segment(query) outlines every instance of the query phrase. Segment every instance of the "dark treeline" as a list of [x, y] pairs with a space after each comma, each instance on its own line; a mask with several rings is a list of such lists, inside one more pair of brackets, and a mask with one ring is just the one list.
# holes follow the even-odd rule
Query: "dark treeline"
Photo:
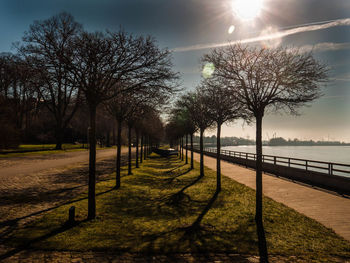
[[287, 140], [281, 137], [276, 137], [278, 138], [273, 138], [268, 141], [267, 144], [269, 146], [349, 146], [350, 144], [350, 143], [346, 143], [338, 141], [318, 141], [308, 140], [304, 140], [292, 139], [294, 140], [289, 139]]
[[[117, 144], [116, 173], [116, 190], [120, 187], [120, 161], [122, 138], [127, 134], [129, 165], [128, 173], [132, 173], [131, 144], [139, 146], [136, 150], [136, 169], [139, 161], [147, 157], [153, 145], [157, 145], [162, 138], [164, 130], [160, 115], [164, 107], [177, 89], [178, 74], [173, 71], [170, 50], [158, 48], [155, 38], [149, 36], [133, 35], [123, 30], [100, 32], [87, 32], [70, 14], [63, 12], [46, 20], [34, 21], [23, 35], [22, 41], [15, 44], [17, 53], [13, 54], [6, 53], [0, 55], [0, 148], [17, 147], [21, 142], [34, 143], [56, 143], [56, 149], [62, 149], [63, 142], [89, 142], [88, 220], [96, 217], [95, 183], [96, 179], [96, 142], [103, 141], [107, 146]], [[141, 156], [139, 160], [139, 149]]]
[[[86, 32], [81, 24], [75, 21], [71, 15], [63, 12], [46, 20], [33, 22], [23, 36], [21, 41], [15, 44], [16, 53], [0, 53], [0, 149], [15, 148], [22, 143], [56, 143], [56, 149], [61, 149], [63, 143], [86, 143], [88, 139], [88, 129], [91, 125], [91, 117], [95, 118], [94, 133], [98, 142], [108, 146], [117, 143], [117, 129], [118, 119], [103, 105], [123, 92], [133, 93], [138, 92], [139, 100], [143, 100], [143, 105], [156, 110], [167, 101], [167, 94], [171, 93], [173, 86], [166, 81], [176, 78], [176, 74], [171, 72], [170, 52], [166, 49], [162, 50], [157, 47], [153, 38], [149, 36], [134, 36], [122, 30], [115, 32]], [[127, 132], [129, 125], [125, 122], [121, 129], [121, 143], [126, 143], [129, 136]], [[132, 139], [136, 141], [136, 132], [140, 135], [141, 131], [133, 124]]]
[[[350, 143], [348, 143], [337, 141], [324, 141], [304, 140], [300, 140], [296, 138], [292, 140], [293, 139], [286, 139], [282, 137], [275, 138], [271, 138], [270, 140], [264, 140], [262, 145], [269, 146], [350, 146]], [[255, 145], [255, 140], [248, 139], [246, 138], [238, 137], [232, 136], [234, 137], [221, 137], [220, 142], [221, 140], [221, 146], [229, 146], [250, 145]], [[217, 138], [215, 134], [211, 136], [203, 136], [203, 141], [206, 146], [217, 146]], [[193, 136], [193, 143], [198, 146], [200, 141], [200, 136]]]
[[[255, 142], [256, 141], [241, 137], [237, 137], [233, 136], [234, 137], [222, 137], [220, 138], [221, 146], [229, 146], [248, 145], [255, 145]], [[203, 137], [203, 141], [206, 146], [216, 146], [217, 144], [217, 136], [215, 135], [211, 135], [213, 136], [205, 136]], [[193, 138], [193, 142], [198, 145], [200, 140], [200, 137], [198, 136], [194, 136]]]

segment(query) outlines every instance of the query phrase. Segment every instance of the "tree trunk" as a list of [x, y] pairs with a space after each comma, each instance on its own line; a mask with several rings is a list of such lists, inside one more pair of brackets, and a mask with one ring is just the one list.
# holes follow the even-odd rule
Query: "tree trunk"
[[143, 151], [144, 137], [145, 136], [141, 135], [141, 140], [140, 155], [140, 163], [144, 162], [143, 161]]
[[116, 167], [116, 189], [120, 188], [121, 180], [121, 143], [121, 142], [122, 122], [120, 121], [118, 122], [117, 133], [117, 150]]
[[131, 153], [131, 129], [132, 129], [131, 125], [128, 125], [128, 149], [129, 147], [128, 156], [128, 175], [132, 175], [132, 166], [131, 168], [132, 163], [130, 162], [132, 162]]
[[193, 154], [193, 132], [190, 136], [191, 151], [191, 169], [195, 168], [194, 167]]
[[182, 145], [181, 149], [182, 147], [181, 160], [184, 161], [184, 138], [182, 135], [181, 142], [181, 147]]
[[144, 142], [144, 160], [146, 160], [147, 156], [147, 145], [148, 141], [147, 143], [147, 138], [145, 135]]
[[151, 153], [151, 147], [152, 143], [150, 138], [148, 135], [148, 155], [152, 154]]
[[153, 143], [151, 138], [149, 138], [149, 143], [148, 154], [150, 155], [152, 152], [152, 147]]
[[136, 160], [135, 158], [136, 162], [136, 168], [139, 168], [139, 133], [137, 129], [136, 131]]
[[256, 115], [256, 214], [255, 218], [257, 226], [257, 231], [259, 247], [260, 262], [264, 262], [264, 263], [268, 262], [268, 255], [266, 241], [262, 215], [263, 210], [262, 197], [262, 120], [263, 114], [261, 113]]
[[91, 106], [90, 109], [90, 119], [89, 140], [89, 172], [88, 193], [88, 219], [94, 219], [96, 216], [96, 210], [95, 189], [95, 183], [96, 179], [95, 175], [96, 159], [96, 106]]
[[188, 134], [186, 134], [186, 143], [185, 141], [186, 145], [186, 162], [184, 163], [188, 164]]
[[200, 177], [204, 176], [204, 156], [203, 149], [204, 151], [203, 146], [203, 137], [204, 129], [200, 129]]
[[106, 147], [110, 147], [111, 146], [110, 143], [110, 132], [109, 129], [106, 133]]
[[60, 126], [56, 127], [55, 131], [56, 143], [55, 149], [58, 150], [62, 150], [63, 138], [64, 129], [58, 124]]
[[220, 142], [221, 134], [221, 123], [217, 123], [217, 187], [216, 191], [219, 192], [221, 191], [221, 140]]
[[115, 125], [113, 121], [112, 135], [112, 144], [115, 145], [116, 145], [116, 140], [115, 129]]
[[182, 157], [181, 158], [182, 155], [181, 150], [182, 152], [182, 147], [181, 149], [182, 144], [181, 141], [182, 143], [182, 138], [180, 138], [179, 141], [180, 150], [179, 152], [180, 154], [179, 155], [180, 161]]

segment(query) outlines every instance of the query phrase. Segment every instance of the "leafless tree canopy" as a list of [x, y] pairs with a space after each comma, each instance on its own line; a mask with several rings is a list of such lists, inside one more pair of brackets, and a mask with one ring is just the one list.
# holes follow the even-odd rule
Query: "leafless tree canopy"
[[276, 49], [254, 48], [237, 44], [225, 48], [215, 49], [209, 54], [205, 55], [203, 61], [208, 63], [212, 63], [215, 69], [210, 82], [224, 86], [241, 105], [246, 107], [256, 119], [256, 215], [257, 231], [259, 243], [260, 262], [268, 262], [268, 254], [262, 218], [262, 124], [262, 119], [267, 109], [282, 110], [286, 110], [293, 114], [297, 114], [297, 108], [321, 96], [319, 84], [327, 80], [327, 72], [326, 68], [315, 60], [311, 53], [304, 54], [292, 49], [280, 48]]
[[289, 110], [293, 114], [297, 114], [297, 108], [317, 98], [321, 95], [319, 87], [319, 83], [327, 80], [327, 72], [326, 68], [315, 60], [311, 53], [304, 54], [292, 49], [282, 48], [274, 49], [254, 48], [237, 44], [226, 48], [214, 49], [211, 53], [204, 56], [204, 61], [213, 63], [215, 68], [213, 79], [230, 89], [238, 101], [247, 106], [249, 110], [255, 114], [261, 114], [272, 105], [274, 110], [283, 109]]
[[161, 50], [155, 45], [155, 41], [150, 37], [134, 37], [121, 30], [115, 33], [110, 32], [104, 33], [100, 32], [90, 33], [85, 32], [79, 37], [75, 43], [76, 56], [73, 70], [76, 78], [78, 81], [88, 100], [97, 105], [99, 103], [115, 97], [118, 93], [130, 91], [136, 92], [145, 89], [149, 92], [153, 89], [157, 90], [172, 91], [175, 85], [173, 81], [177, 78], [177, 74], [172, 71], [172, 65], [169, 51], [165, 50]]
[[224, 123], [233, 121], [240, 118], [247, 119], [249, 115], [246, 110], [246, 106], [238, 101], [230, 89], [217, 82], [213, 79], [208, 78], [202, 81], [201, 86], [201, 90], [204, 95], [203, 97], [208, 108], [208, 113], [210, 118], [219, 125], [221, 125]]
[[200, 89], [201, 88], [197, 88], [195, 92], [189, 92], [182, 97], [178, 102], [179, 106], [183, 107], [183, 108], [187, 109], [190, 118], [194, 124], [198, 129], [203, 130], [203, 131], [209, 127], [213, 124], [213, 121], [211, 117], [210, 119], [210, 111], [208, 106], [207, 103], [208, 100], [206, 96]]
[[24, 56], [29, 66], [33, 68], [37, 73], [37, 78], [32, 80], [37, 88], [40, 98], [45, 101], [45, 105], [55, 118], [56, 124], [56, 130], [57, 148], [61, 148], [63, 132], [75, 113], [78, 107], [80, 90], [76, 82], [72, 82], [70, 70], [73, 60], [73, 44], [75, 39], [82, 29], [82, 26], [76, 22], [72, 16], [66, 13], [61, 13], [44, 21], [35, 21], [30, 27], [29, 31], [25, 32], [23, 39], [23, 45], [19, 47], [20, 54]]

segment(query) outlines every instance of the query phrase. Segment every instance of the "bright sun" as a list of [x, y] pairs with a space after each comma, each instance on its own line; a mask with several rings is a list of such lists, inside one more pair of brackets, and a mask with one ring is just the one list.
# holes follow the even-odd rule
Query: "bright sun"
[[235, 14], [240, 18], [244, 20], [249, 20], [253, 19], [257, 16], [258, 16], [262, 8], [263, 0], [233, 0], [232, 7]]

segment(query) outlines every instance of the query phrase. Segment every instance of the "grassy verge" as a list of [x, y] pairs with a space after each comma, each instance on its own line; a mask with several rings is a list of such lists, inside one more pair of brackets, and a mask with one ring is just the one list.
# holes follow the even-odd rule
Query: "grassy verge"
[[[97, 219], [90, 221], [84, 221], [87, 215], [87, 199], [77, 201], [72, 204], [76, 207], [78, 224], [73, 227], [63, 227], [67, 219], [69, 206], [62, 206], [48, 213], [40, 219], [13, 233], [7, 244], [18, 246], [29, 243], [31, 247], [40, 249], [85, 251], [92, 250], [110, 250], [122, 252], [153, 253], [174, 253], [190, 252], [235, 253], [253, 255], [258, 255], [256, 229], [254, 221], [255, 201], [255, 191], [228, 178], [223, 177], [223, 191], [213, 200], [215, 189], [215, 172], [206, 168], [204, 178], [199, 179], [198, 163], [195, 163], [195, 170], [189, 171], [189, 165], [185, 165], [175, 157], [161, 158], [154, 155], [129, 177], [123, 169], [122, 186], [118, 191], [114, 189], [114, 174], [109, 175], [111, 179], [97, 184]], [[264, 219], [268, 248], [271, 255], [279, 255], [285, 257], [296, 256], [309, 262], [331, 262], [335, 257], [350, 258], [350, 243], [338, 236], [331, 230], [285, 206], [268, 198], [264, 198]], [[189, 228], [197, 218], [205, 213], [200, 229]]]

